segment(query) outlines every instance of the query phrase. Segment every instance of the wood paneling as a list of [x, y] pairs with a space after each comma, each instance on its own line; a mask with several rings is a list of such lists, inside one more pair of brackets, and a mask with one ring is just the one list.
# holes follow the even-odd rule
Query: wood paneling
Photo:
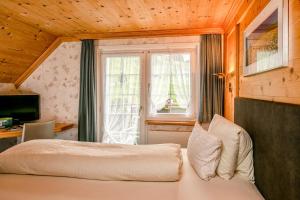
[[[236, 33], [237, 31], [235, 26], [230, 32], [230, 33], [226, 34], [225, 39], [226, 47], [225, 45], [226, 50], [226, 54], [225, 55], [226, 59], [225, 66], [226, 79], [225, 84], [225, 100], [224, 104], [225, 104], [224, 114], [226, 118], [233, 121], [234, 103], [234, 99], [236, 96], [236, 79], [235, 72], [237, 67], [236, 62], [237, 56], [236, 43]], [[230, 73], [233, 73], [233, 76], [230, 75]]]
[[15, 82], [15, 86], [18, 88], [30, 75], [49, 55], [64, 41], [62, 39], [58, 37], [57, 39], [53, 41], [53, 42], [34, 62], [21, 74]]
[[141, 37], [164, 36], [187, 35], [196, 35], [210, 33], [223, 33], [224, 23], [228, 24], [243, 1], [237, 0], [157, 0], [153, 1], [149, 0], [71, 0], [45, 0], [41, 1], [31, 0], [9, 0], [0, 2], [0, 41], [2, 45], [0, 47], [0, 82], [15, 82], [17, 86], [30, 75], [49, 54], [58, 43], [58, 36], [61, 42], [63, 37], [70, 41], [85, 39], [118, 38], [127, 37]]
[[[243, 32], [245, 29], [267, 4], [270, 0], [262, 0], [258, 1], [252, 0], [243, 3], [240, 9], [232, 21], [226, 25], [225, 29], [226, 35], [233, 29], [236, 24], [240, 23], [240, 35], [234, 39], [239, 43], [239, 71], [236, 78], [239, 78], [239, 85], [238, 96], [244, 97], [290, 103], [300, 104], [300, 28], [300, 0], [289, 0], [289, 40], [284, 42], [289, 42], [289, 67], [274, 70], [248, 77], [243, 77], [243, 68], [242, 64], [243, 58]], [[231, 115], [227, 113], [232, 111], [230, 95], [226, 89], [225, 94], [225, 103], [226, 107], [225, 110], [229, 119]], [[234, 44], [229, 44], [227, 47], [227, 51], [233, 51], [229, 49], [234, 48]], [[226, 58], [228, 60], [232, 59], [232, 55], [227, 52]], [[228, 44], [233, 39], [232, 36], [227, 37]], [[231, 66], [227, 65], [227, 69]]]
[[73, 36], [78, 34], [87, 33], [127, 32], [134, 31], [161, 30], [187, 29], [196, 28], [218, 28], [222, 27], [227, 15], [234, 7], [234, 2], [238, 3], [240, 0], [145, 0], [118, 0], [114, 1], [110, 0], [45, 0], [41, 1], [31, 0], [11, 0], [9, 1], [0, 1], [0, 12], [33, 25], [55, 35], [61, 36], [66, 35]]
[[234, 98], [239, 96], [239, 62], [239, 44], [240, 46], [238, 39], [240, 36], [240, 28], [239, 24], [235, 25], [230, 32], [225, 34], [225, 44], [226, 42], [225, 49], [225, 71], [226, 75], [225, 88], [225, 103], [224, 114], [226, 118], [232, 121], [234, 121]]
[[56, 37], [37, 28], [35, 28], [11, 17], [0, 13], [0, 78], [0, 82], [14, 82], [45, 50], [55, 39]]

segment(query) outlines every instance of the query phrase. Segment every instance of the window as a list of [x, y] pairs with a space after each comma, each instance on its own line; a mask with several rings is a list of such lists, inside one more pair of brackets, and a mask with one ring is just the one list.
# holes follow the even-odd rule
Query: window
[[101, 52], [101, 68], [98, 79], [100, 92], [98, 100], [100, 111], [100, 131], [103, 136], [102, 141], [105, 143], [114, 143], [133, 144], [144, 143], [147, 138], [145, 133], [144, 122], [145, 119], [174, 120], [182, 121], [187, 120], [193, 120], [197, 109], [194, 106], [196, 100], [195, 75], [194, 71], [196, 47], [191, 45], [186, 48], [179, 48], [177, 45], [175, 49], [166, 48], [164, 49], [157, 45], [149, 49], [139, 49], [135, 50], [131, 49], [126, 46], [119, 50], [111, 49]]
[[152, 53], [150, 56], [150, 71], [149, 94], [150, 96], [149, 101], [149, 115], [153, 117], [158, 116], [162, 117], [164, 115], [168, 116], [173, 115], [191, 115], [192, 97], [192, 77], [191, 52], [184, 52], [182, 53]]
[[109, 143], [137, 144], [138, 140], [140, 128], [140, 94], [141, 86], [140, 82], [141, 68], [141, 61], [140, 56], [132, 55], [110, 55], [105, 57], [104, 75], [105, 73], [104, 82], [104, 92], [103, 96], [104, 106], [104, 124], [103, 143]]

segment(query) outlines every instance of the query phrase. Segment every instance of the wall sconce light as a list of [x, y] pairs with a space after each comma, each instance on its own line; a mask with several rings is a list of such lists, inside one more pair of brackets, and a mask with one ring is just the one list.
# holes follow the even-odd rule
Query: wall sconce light
[[225, 79], [226, 82], [226, 74], [224, 73], [216, 73], [214, 74], [213, 75], [213, 76], [217, 76], [219, 80], [220, 79]]
[[[234, 75], [234, 71], [231, 72], [226, 74], [224, 73], [216, 73], [212, 75], [215, 76], [219, 79], [224, 79], [226, 84], [226, 80], [227, 82], [229, 77], [233, 77]], [[232, 92], [232, 85], [230, 81], [228, 85], [229, 91], [231, 94]]]

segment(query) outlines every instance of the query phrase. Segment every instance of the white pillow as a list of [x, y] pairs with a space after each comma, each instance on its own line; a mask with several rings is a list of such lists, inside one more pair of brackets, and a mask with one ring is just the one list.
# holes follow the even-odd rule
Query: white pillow
[[196, 123], [191, 134], [188, 141], [187, 150], [187, 155], [190, 163], [193, 168], [200, 178], [207, 181], [211, 178], [215, 176], [215, 172], [217, 167], [219, 163], [221, 151], [221, 141], [214, 136], [209, 134], [197, 123]]
[[[208, 132], [216, 135], [218, 138], [222, 140], [223, 145], [223, 149], [221, 154], [221, 158], [219, 166], [217, 170], [217, 174], [221, 177], [225, 179], [230, 179], [235, 173], [248, 180], [254, 183], [254, 178], [253, 155], [253, 147], [251, 138], [245, 130], [239, 126], [228, 120], [219, 115], [215, 115], [210, 125]], [[238, 152], [236, 156], [236, 151]]]
[[214, 116], [210, 124], [208, 131], [209, 134], [212, 134], [218, 138], [222, 141], [222, 150], [221, 155], [220, 162], [217, 169], [217, 174], [221, 177], [227, 180], [231, 179], [236, 169], [237, 165], [239, 149], [239, 139], [240, 141], [239, 135], [241, 128], [230, 121], [226, 119], [219, 115], [214, 115]]
[[241, 128], [241, 131], [239, 135], [240, 136], [239, 149], [238, 160], [237, 164], [236, 173], [237, 174], [241, 176], [254, 183], [254, 175], [253, 156], [253, 147], [251, 138], [245, 130]]

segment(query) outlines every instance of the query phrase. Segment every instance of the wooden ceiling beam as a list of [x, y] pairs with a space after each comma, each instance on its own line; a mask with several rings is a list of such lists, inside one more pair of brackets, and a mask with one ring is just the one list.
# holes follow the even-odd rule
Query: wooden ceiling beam
[[144, 37], [173, 36], [187, 36], [191, 35], [212, 34], [223, 34], [224, 32], [223, 28], [200, 28], [198, 29], [183, 29], [163, 30], [142, 31], [122, 32], [111, 32], [107, 33], [91, 34], [79, 34], [75, 36], [74, 35], [74, 39], [80, 40], [87, 39], [108, 39], [129, 38], [139, 38]]
[[131, 38], [159, 37], [159, 36], [163, 37], [174, 36], [187, 36], [207, 34], [224, 34], [224, 29], [222, 28], [202, 28], [200, 29], [184, 29], [164, 30], [142, 31], [120, 32], [97, 33], [78, 34], [73, 36], [65, 37], [58, 37], [64, 42], [69, 42], [78, 41], [86, 39], [95, 39], [93, 40], [110, 39]]

